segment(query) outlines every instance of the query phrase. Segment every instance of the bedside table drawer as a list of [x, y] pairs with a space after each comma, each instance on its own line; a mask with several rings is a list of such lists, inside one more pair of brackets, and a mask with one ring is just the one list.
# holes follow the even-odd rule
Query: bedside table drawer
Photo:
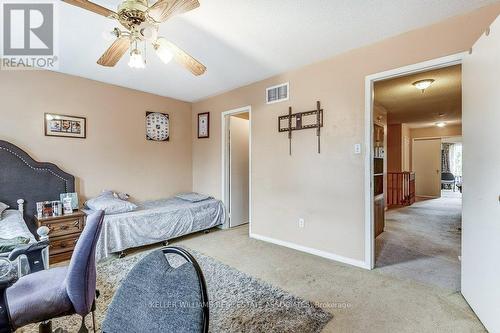
[[82, 219], [78, 218], [71, 219], [56, 221], [52, 221], [43, 223], [43, 225], [48, 227], [50, 229], [49, 233], [49, 237], [51, 237], [70, 234], [74, 233], [81, 232], [83, 228], [83, 223]]
[[49, 253], [51, 256], [65, 252], [72, 251], [74, 248], [77, 242], [80, 235], [81, 234], [74, 234], [76, 235], [71, 235], [54, 238], [50, 239], [50, 246]]

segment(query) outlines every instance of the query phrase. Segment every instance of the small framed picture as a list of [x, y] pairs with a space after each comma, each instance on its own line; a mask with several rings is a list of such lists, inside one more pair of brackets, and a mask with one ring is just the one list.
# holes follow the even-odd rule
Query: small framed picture
[[74, 138], [86, 138], [86, 118], [82, 117], [55, 114], [49, 113], [45, 113], [44, 118], [45, 136], [69, 137]]
[[64, 202], [66, 198], [70, 198], [71, 200], [71, 205], [73, 210], [77, 210], [79, 207], [78, 194], [76, 193], [61, 193], [60, 196], [60, 201], [63, 202]]
[[52, 202], [50, 201], [45, 201], [43, 202], [42, 215], [45, 218], [54, 216], [53, 215], [53, 209]]
[[198, 138], [209, 138], [210, 117], [209, 111], [204, 113], [199, 113], [198, 116]]

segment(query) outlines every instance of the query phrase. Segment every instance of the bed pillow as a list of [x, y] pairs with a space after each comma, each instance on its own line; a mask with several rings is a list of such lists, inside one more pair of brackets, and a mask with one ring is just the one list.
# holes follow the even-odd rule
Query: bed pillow
[[85, 205], [90, 209], [95, 211], [98, 210], [103, 210], [105, 214], [116, 214], [129, 212], [134, 210], [138, 208], [135, 204], [115, 197], [112, 192], [104, 192], [96, 197], [88, 200]]
[[0, 202], [0, 220], [1, 218], [1, 217], [4, 211], [9, 208], [9, 206], [2, 202]]
[[212, 197], [206, 195], [194, 192], [189, 192], [191, 193], [181, 193], [175, 196], [177, 197], [177, 198], [191, 202], [194, 202], [192, 203], [203, 201], [208, 199]]

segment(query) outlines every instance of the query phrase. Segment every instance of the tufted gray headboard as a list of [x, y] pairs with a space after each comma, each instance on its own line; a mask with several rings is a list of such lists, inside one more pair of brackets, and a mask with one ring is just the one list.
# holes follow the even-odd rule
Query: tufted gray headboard
[[43, 163], [35, 161], [25, 152], [18, 147], [6, 141], [0, 140], [0, 201], [8, 205], [13, 209], [17, 209], [17, 199], [25, 199], [24, 210], [24, 218], [31, 232], [35, 234], [35, 228], [34, 216], [36, 213], [36, 202], [45, 201], [59, 200], [60, 193], [75, 192], [75, 180], [73, 176], [63, 171], [55, 165], [51, 163]]

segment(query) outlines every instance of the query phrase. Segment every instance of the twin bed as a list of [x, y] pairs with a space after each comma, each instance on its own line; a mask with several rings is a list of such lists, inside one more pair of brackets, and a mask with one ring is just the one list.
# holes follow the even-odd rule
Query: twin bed
[[[223, 224], [225, 220], [225, 210], [221, 201], [211, 198], [198, 201], [190, 201], [176, 197], [172, 198], [139, 203], [136, 210], [126, 213], [106, 215], [104, 219], [104, 225], [97, 245], [96, 256], [98, 260], [103, 259], [113, 253], [124, 251], [131, 248], [162, 242], [191, 233], [206, 230]], [[12, 208], [17, 206], [17, 200], [23, 197], [25, 204], [19, 210], [9, 209], [0, 216], [0, 238], [11, 238], [20, 236], [29, 238], [32, 242], [36, 241], [34, 236], [36, 227], [34, 220], [36, 212], [36, 201], [59, 200], [59, 193], [74, 192], [74, 176], [66, 173], [53, 164], [36, 162], [25, 152], [16, 146], [8, 142], [0, 140], [0, 202], [4, 202]]]
[[96, 249], [96, 257], [99, 261], [113, 253], [122, 252], [128, 249], [163, 242], [181, 236], [215, 227], [224, 223], [225, 219], [225, 210], [221, 201], [211, 198], [196, 202], [186, 200], [175, 197], [173, 198], [150, 201], [139, 203], [137, 209], [131, 212], [117, 214], [105, 215], [103, 228]]

